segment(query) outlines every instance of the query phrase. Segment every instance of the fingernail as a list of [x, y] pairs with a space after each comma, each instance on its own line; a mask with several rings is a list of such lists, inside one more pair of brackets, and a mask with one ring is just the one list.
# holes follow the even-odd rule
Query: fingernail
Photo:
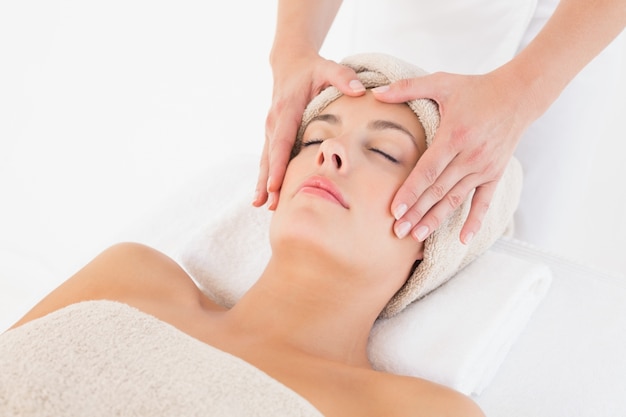
[[428, 234], [429, 229], [425, 226], [421, 226], [415, 231], [414, 235], [417, 240], [421, 242], [425, 240]]
[[389, 86], [388, 85], [384, 85], [372, 89], [371, 91], [375, 93], [383, 93], [389, 90]]
[[470, 233], [466, 234], [463, 244], [468, 245], [472, 240], [474, 236], [474, 233], [472, 232], [468, 232]]
[[365, 87], [363, 85], [360, 81], [355, 79], [356, 80], [351, 80], [349, 83], [350, 88], [355, 92], [360, 92], [365, 91]]
[[267, 201], [267, 205], [268, 209], [271, 209], [275, 201], [275, 194], [273, 193], [269, 193]]
[[407, 212], [408, 208], [409, 207], [405, 204], [403, 203], [399, 205], [394, 209], [393, 214], [395, 219], [398, 220]]
[[258, 189], [256, 189], [254, 193], [253, 200], [254, 204], [255, 203], [258, 201], [260, 193]]
[[395, 229], [396, 236], [401, 239], [405, 237], [407, 235], [411, 228], [411, 224], [410, 223], [405, 221], [398, 225]]

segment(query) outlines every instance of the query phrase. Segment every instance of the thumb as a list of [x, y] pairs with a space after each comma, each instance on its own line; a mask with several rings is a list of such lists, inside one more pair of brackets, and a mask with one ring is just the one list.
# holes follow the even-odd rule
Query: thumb
[[390, 103], [401, 103], [412, 100], [425, 98], [437, 101], [441, 90], [439, 79], [436, 74], [423, 75], [425, 76], [403, 79], [399, 80], [389, 84], [372, 89], [375, 98], [383, 102]]
[[341, 65], [335, 74], [331, 82], [342, 94], [352, 96], [361, 96], [366, 90], [364, 86], [359, 79], [355, 71], [347, 66]]

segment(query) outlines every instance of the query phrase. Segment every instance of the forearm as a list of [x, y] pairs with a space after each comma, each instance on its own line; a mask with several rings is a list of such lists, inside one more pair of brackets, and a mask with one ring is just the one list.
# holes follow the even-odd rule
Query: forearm
[[535, 39], [508, 64], [503, 67], [515, 74], [521, 88], [533, 95], [534, 118], [540, 116], [556, 99], [573, 78], [619, 34], [626, 25], [626, 0], [561, 0], [552, 17]]
[[298, 52], [319, 52], [322, 45], [342, 2], [341, 0], [279, 0], [278, 5], [275, 35], [270, 57], [271, 64], [282, 56]]

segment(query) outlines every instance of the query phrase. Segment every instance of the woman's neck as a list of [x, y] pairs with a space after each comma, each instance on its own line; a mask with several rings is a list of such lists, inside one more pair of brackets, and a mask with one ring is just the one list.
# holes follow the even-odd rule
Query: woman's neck
[[257, 338], [262, 341], [282, 344], [320, 358], [360, 366], [369, 366], [367, 355], [367, 343], [372, 326], [387, 299], [379, 290], [364, 284], [362, 277], [355, 278], [355, 273], [319, 263], [280, 262], [272, 258], [259, 280], [253, 286], [224, 317], [231, 331], [238, 331], [247, 338]]

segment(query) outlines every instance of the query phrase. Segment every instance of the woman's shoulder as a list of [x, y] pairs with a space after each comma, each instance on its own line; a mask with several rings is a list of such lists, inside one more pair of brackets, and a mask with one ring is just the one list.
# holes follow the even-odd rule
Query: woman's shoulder
[[[187, 272], [174, 260], [167, 255], [151, 247], [139, 243], [125, 242], [111, 247], [101, 254], [103, 264], [99, 269], [99, 274], [103, 271], [108, 275], [100, 277], [105, 284], [98, 289], [102, 297], [126, 303], [182, 329], [187, 319], [197, 319], [206, 312], [226, 310], [206, 296]], [[109, 287], [111, 282], [115, 284], [114, 288]]]
[[93, 290], [106, 297], [111, 297], [118, 300], [142, 298], [168, 299], [185, 298], [197, 295], [199, 290], [191, 278], [178, 263], [167, 255], [153, 248], [140, 243], [130, 242], [122, 242], [107, 248], [76, 275], [91, 283]]
[[478, 405], [469, 397], [457, 391], [443, 385], [419, 378], [376, 372], [377, 377], [373, 378], [374, 383], [370, 387], [371, 391], [371, 398], [376, 398], [390, 407], [384, 414], [390, 416], [405, 416], [409, 417], [430, 416], [484, 417], [484, 414]]
[[300, 377], [292, 384], [293, 388], [311, 401], [326, 416], [343, 416], [347, 415], [401, 417], [484, 417], [484, 414], [473, 400], [467, 396], [450, 388], [424, 379], [381, 372], [366, 368], [347, 365], [334, 362], [317, 361], [307, 366], [298, 367]]
[[175, 311], [177, 306], [185, 306], [189, 308], [196, 306], [211, 310], [221, 308], [204, 296], [193, 280], [178, 263], [164, 253], [143, 244], [131, 242], [122, 242], [105, 249], [91, 261], [49, 294], [42, 300], [17, 323], [15, 327], [72, 304], [90, 300], [110, 300], [125, 303], [158, 317], [163, 317], [167, 311]]

